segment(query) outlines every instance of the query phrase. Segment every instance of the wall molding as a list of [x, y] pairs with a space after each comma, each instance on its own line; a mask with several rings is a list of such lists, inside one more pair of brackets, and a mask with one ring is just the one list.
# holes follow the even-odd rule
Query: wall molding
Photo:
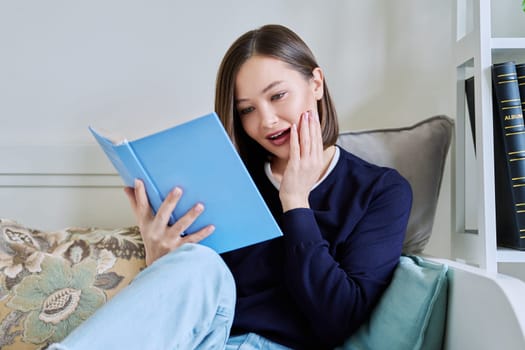
[[21, 146], [0, 146], [0, 187], [80, 187], [84, 188], [97, 187], [105, 187], [114, 188], [124, 186], [122, 181], [101, 149], [96, 145], [25, 145]]

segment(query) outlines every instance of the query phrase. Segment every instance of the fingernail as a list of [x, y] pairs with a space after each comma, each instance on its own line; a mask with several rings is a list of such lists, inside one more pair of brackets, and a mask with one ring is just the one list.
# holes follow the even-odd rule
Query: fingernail
[[134, 182], [134, 187], [138, 188], [139, 186], [140, 188], [141, 182], [137, 179], [135, 179]]
[[203, 204], [199, 203], [195, 205], [194, 210], [198, 213], [202, 212], [204, 209], [204, 208]]
[[179, 187], [175, 187], [173, 190], [173, 192], [175, 195], [179, 195], [182, 194], [182, 189]]
[[308, 112], [310, 119], [314, 120], [312, 119], [316, 118], [317, 115], [315, 113], [315, 116], [312, 110], [309, 110]]

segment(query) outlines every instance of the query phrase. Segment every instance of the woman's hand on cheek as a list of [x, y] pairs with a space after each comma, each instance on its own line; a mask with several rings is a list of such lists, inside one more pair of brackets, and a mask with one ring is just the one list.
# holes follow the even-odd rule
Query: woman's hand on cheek
[[309, 207], [308, 197], [311, 190], [314, 185], [318, 180], [324, 168], [323, 151], [324, 150], [320, 125], [318, 116], [309, 111], [301, 116], [299, 128], [294, 124], [291, 130], [289, 159], [281, 181], [279, 195], [284, 211], [301, 207]]
[[146, 265], [150, 265], [156, 260], [166, 254], [176, 249], [185, 243], [197, 243], [211, 234], [214, 230], [213, 226], [209, 225], [194, 233], [184, 236], [180, 236], [196, 219], [204, 209], [203, 204], [197, 204], [171, 226], [168, 226], [169, 217], [175, 208], [182, 195], [182, 189], [176, 188], [170, 192], [155, 215], [151, 211], [143, 183], [136, 179], [134, 188], [128, 187], [125, 190], [138, 223], [145, 249], [146, 259]]

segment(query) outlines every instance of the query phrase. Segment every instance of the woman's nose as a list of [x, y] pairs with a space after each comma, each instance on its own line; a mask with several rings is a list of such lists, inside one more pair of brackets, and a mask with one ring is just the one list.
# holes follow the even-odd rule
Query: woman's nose
[[260, 110], [261, 122], [262, 126], [267, 128], [272, 126], [277, 123], [279, 118], [277, 116], [275, 112], [270, 108], [263, 108], [261, 109]]

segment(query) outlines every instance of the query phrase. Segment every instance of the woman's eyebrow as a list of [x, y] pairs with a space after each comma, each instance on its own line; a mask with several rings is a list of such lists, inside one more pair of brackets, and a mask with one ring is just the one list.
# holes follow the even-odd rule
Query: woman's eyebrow
[[263, 89], [261, 93], [265, 93], [272, 88], [282, 83], [284, 81], [276, 81], [271, 83], [270, 83], [267, 87]]
[[[280, 84], [284, 82], [282, 81], [278, 80], [280, 81], [275, 81], [271, 83], [262, 90], [261, 93], [262, 94], [266, 93], [267, 91]], [[239, 99], [235, 99], [235, 104], [238, 104], [242, 102], [244, 102], [250, 100], [246, 98], [243, 98]]]

